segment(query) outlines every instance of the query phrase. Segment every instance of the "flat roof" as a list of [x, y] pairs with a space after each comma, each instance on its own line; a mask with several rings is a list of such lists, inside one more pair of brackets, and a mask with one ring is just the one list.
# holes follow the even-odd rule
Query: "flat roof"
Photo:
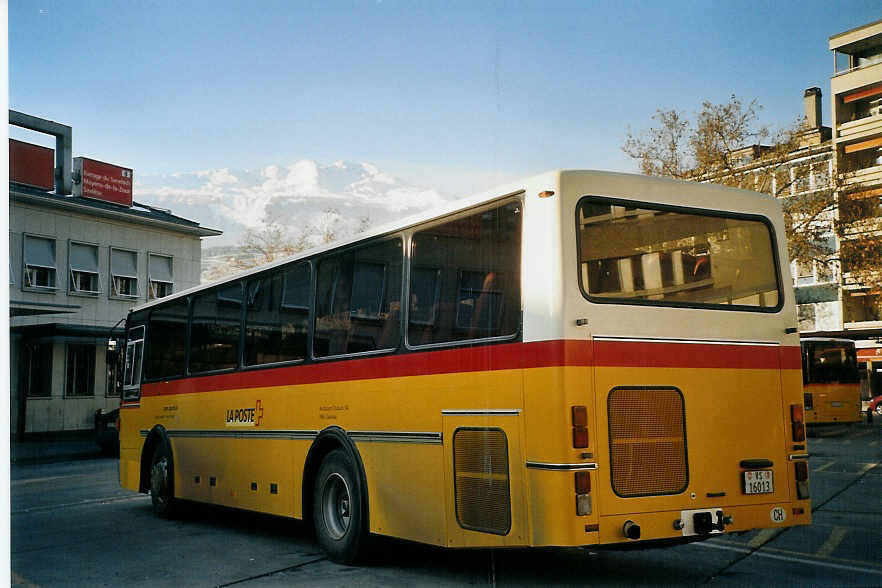
[[199, 236], [214, 236], [221, 235], [222, 231], [201, 226], [198, 222], [174, 215], [165, 210], [135, 202], [131, 208], [88, 198], [58, 195], [16, 184], [10, 183], [9, 194], [10, 200], [44, 207], [53, 208], [126, 222], [131, 222], [165, 228], [165, 229]]
[[851, 54], [876, 45], [882, 45], [882, 19], [829, 37], [829, 49]]

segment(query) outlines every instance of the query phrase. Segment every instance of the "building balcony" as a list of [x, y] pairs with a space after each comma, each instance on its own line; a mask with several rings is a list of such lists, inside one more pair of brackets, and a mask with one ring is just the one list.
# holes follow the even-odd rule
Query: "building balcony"
[[853, 186], [864, 186], [869, 187], [875, 185], [882, 184], [882, 165], [876, 165], [840, 174], [840, 178], [846, 187]]
[[842, 123], [837, 127], [836, 134], [838, 142], [847, 141], [853, 141], [878, 135], [882, 135], [882, 112], [878, 112], [871, 115], [855, 120]]
[[882, 327], [882, 321], [860, 321], [858, 322], [845, 322], [843, 327], [847, 330], [877, 329]]
[[850, 91], [879, 82], [882, 77], [882, 61], [878, 61], [838, 72], [831, 78], [831, 90], [834, 97], [842, 93]]
[[882, 234], [882, 217], [871, 217], [869, 218], [861, 218], [842, 223], [842, 239], [852, 239], [864, 235]]

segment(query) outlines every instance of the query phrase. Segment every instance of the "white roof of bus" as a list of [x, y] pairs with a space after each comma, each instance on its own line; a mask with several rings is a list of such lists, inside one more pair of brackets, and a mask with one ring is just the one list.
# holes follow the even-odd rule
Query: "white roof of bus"
[[[768, 206], [769, 201], [775, 202], [774, 198], [765, 194], [713, 184], [706, 184], [627, 173], [592, 170], [566, 170], [561, 169], [546, 172], [496, 187], [478, 194], [451, 201], [440, 207], [382, 225], [350, 238], [300, 252], [288, 257], [226, 276], [218, 280], [189, 288], [160, 299], [153, 300], [132, 308], [130, 312], [138, 311], [216, 286], [237, 281], [243, 278], [301, 259], [312, 257], [325, 251], [331, 250], [372, 238], [408, 229], [408, 228], [524, 191], [528, 185], [547, 183], [549, 188], [556, 186], [559, 176], [582, 176], [588, 179], [625, 180], [632, 183], [672, 184], [695, 189], [727, 191], [729, 195], [742, 201], [756, 199], [754, 204]], [[713, 209], [727, 210], [728, 206], [712, 206]], [[717, 200], [716, 205], [724, 202]]]

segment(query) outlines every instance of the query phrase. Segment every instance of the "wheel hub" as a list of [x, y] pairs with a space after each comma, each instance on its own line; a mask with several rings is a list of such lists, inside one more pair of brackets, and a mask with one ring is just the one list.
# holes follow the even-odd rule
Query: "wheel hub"
[[163, 457], [154, 464], [151, 473], [151, 492], [154, 499], [160, 502], [165, 502], [166, 498], [165, 494], [168, 486], [167, 482], [168, 472], [168, 462], [167, 458]]
[[322, 511], [325, 525], [332, 538], [341, 539], [346, 533], [349, 527], [351, 519], [349, 487], [343, 477], [337, 473], [332, 473], [325, 481], [322, 491]]

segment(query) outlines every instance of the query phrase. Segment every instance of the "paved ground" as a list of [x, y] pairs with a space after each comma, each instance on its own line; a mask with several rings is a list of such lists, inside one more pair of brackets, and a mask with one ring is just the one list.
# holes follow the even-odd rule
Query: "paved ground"
[[547, 584], [760, 586], [773, 585], [882, 586], [882, 450], [880, 446], [881, 418], [873, 425], [860, 424], [845, 434], [811, 438], [810, 459], [814, 525], [726, 537], [674, 548], [633, 551], [596, 551], [585, 549], [538, 549], [453, 551], [391, 540], [379, 540], [373, 564], [358, 568], [339, 566], [326, 560], [302, 525], [289, 520], [197, 505], [186, 517], [170, 522], [153, 517], [148, 497], [123, 490], [118, 486], [116, 460], [99, 459], [20, 465], [12, 467], [12, 563], [14, 586], [218, 586], [463, 585], [543, 585]]

